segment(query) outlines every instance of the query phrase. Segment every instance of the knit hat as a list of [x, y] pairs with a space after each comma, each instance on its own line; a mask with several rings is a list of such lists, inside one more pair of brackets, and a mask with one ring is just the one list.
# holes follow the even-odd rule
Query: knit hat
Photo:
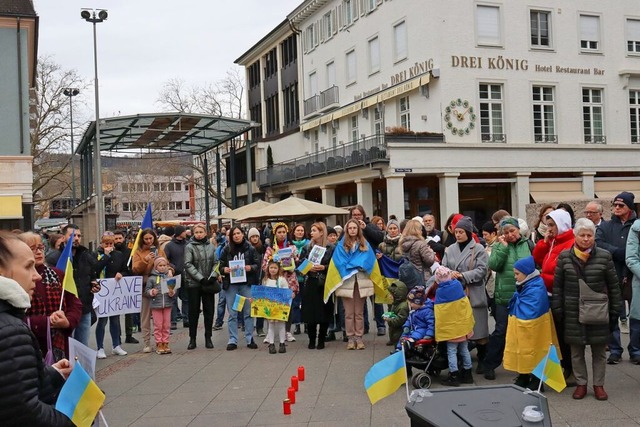
[[343, 227], [340, 225], [336, 225], [333, 227], [335, 231], [339, 234], [341, 234], [343, 230]]
[[550, 217], [555, 223], [558, 229], [558, 235], [563, 233], [571, 229], [571, 218], [570, 214], [566, 211], [562, 209], [556, 209], [548, 214], [547, 217]]
[[336, 232], [335, 228], [331, 227], [327, 227], [327, 236], [332, 234], [336, 234], [337, 236], [337, 230]]
[[400, 228], [399, 223], [396, 219], [390, 219], [388, 222], [386, 227], [388, 228], [390, 225], [394, 225]]
[[248, 234], [248, 238], [250, 238], [253, 236], [260, 236], [260, 233], [258, 229], [254, 227], [253, 227], [249, 230]]
[[516, 261], [513, 268], [526, 275], [527, 276], [535, 271], [535, 264], [534, 260], [532, 256], [527, 256]]
[[464, 215], [457, 213], [459, 214], [455, 214], [452, 219], [450, 225], [452, 230], [455, 229], [458, 222], [458, 221], [464, 217]]
[[462, 218], [461, 218], [454, 227], [455, 228], [453, 229], [458, 228], [462, 229], [471, 233], [473, 233], [473, 224], [471, 218], [467, 216], [466, 216]]
[[165, 235], [169, 236], [173, 236], [175, 233], [175, 228], [172, 226], [168, 226], [164, 228], [163, 233]]
[[614, 202], [621, 202], [625, 204], [628, 208], [634, 211], [635, 210], [634, 201], [635, 197], [633, 193], [629, 192], [623, 192], [621, 193], [615, 197]]
[[508, 225], [515, 227], [519, 229], [520, 229], [520, 224], [517, 218], [516, 218], [508, 216], [502, 219], [499, 224], [501, 229]]
[[157, 271], [157, 267], [160, 262], [164, 262], [168, 264], [168, 263], [167, 259], [161, 256], [159, 256], [155, 258], [154, 263], [154, 270], [155, 268]]
[[177, 225], [176, 227], [175, 225], [175, 231], [174, 236], [179, 236], [186, 231], [186, 227], [185, 227], [181, 225]]
[[452, 273], [450, 269], [444, 266], [440, 266], [436, 269], [435, 273], [436, 283], [440, 283], [452, 280], [451, 279], [451, 273]]
[[426, 291], [425, 286], [419, 285], [412, 288], [409, 292], [407, 296], [408, 301], [415, 304], [420, 306], [424, 305], [425, 297], [426, 297], [425, 292]]

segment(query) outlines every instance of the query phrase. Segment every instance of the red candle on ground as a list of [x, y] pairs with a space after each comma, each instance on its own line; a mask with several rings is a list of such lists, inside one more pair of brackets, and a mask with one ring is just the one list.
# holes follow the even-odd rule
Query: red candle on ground
[[298, 381], [298, 377], [296, 376], [292, 376], [291, 379], [291, 387], [296, 391], [298, 391], [299, 386]]
[[291, 413], [291, 403], [289, 399], [285, 399], [283, 402], [283, 409], [284, 415], [290, 415]]
[[293, 387], [289, 387], [288, 390], [288, 400], [289, 400], [291, 404], [295, 404], [295, 398], [296, 392], [294, 388]]
[[305, 379], [305, 370], [304, 366], [299, 366], [298, 369], [298, 375], [299, 381], [304, 381]]

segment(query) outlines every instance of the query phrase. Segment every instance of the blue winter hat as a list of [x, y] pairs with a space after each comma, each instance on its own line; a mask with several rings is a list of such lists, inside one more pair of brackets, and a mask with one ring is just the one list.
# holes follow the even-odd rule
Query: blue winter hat
[[424, 286], [419, 285], [412, 288], [407, 296], [408, 300], [413, 303], [420, 306], [424, 305], [424, 303], [426, 296], [426, 290]]
[[524, 274], [528, 276], [536, 270], [534, 260], [532, 256], [530, 256], [520, 259], [514, 263], [514, 269], [519, 271]]

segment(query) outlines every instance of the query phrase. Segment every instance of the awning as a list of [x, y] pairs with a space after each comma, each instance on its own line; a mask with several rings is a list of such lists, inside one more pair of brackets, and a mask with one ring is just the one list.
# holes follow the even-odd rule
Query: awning
[[23, 219], [22, 208], [22, 195], [5, 195], [0, 197], [0, 219]]
[[430, 74], [421, 77], [417, 77], [413, 79], [397, 85], [390, 89], [386, 90], [379, 95], [379, 100], [382, 101], [396, 97], [416, 89], [420, 86], [429, 83], [430, 79]]
[[353, 103], [341, 109], [340, 109], [333, 113], [333, 120], [336, 120], [342, 117], [350, 115], [359, 111], [362, 109], [362, 103], [363, 102], [360, 101]]
[[598, 199], [613, 200], [615, 196], [624, 191], [635, 193], [636, 198], [640, 197], [640, 179], [636, 180], [623, 180], [601, 181], [595, 181], [595, 192]]
[[324, 124], [331, 122], [333, 119], [333, 114], [329, 114], [322, 116], [320, 119], [320, 123], [321, 125]]
[[592, 199], [582, 192], [582, 183], [579, 181], [568, 181], [564, 182], [530, 182], [530, 194], [536, 203], [557, 203], [576, 200], [589, 200]]

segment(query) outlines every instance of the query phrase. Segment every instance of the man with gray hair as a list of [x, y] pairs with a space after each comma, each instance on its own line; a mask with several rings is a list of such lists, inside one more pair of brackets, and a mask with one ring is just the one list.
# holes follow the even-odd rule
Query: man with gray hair
[[436, 228], [436, 224], [435, 217], [431, 214], [427, 214], [423, 216], [422, 221], [426, 234], [425, 239], [426, 237], [427, 242], [433, 251], [437, 254], [440, 261], [444, 255], [445, 246], [442, 242], [442, 232]]
[[596, 227], [600, 227], [605, 221], [602, 218], [603, 212], [603, 208], [602, 204], [598, 201], [591, 201], [586, 205], [584, 211], [583, 209], [583, 214], [594, 223]]

